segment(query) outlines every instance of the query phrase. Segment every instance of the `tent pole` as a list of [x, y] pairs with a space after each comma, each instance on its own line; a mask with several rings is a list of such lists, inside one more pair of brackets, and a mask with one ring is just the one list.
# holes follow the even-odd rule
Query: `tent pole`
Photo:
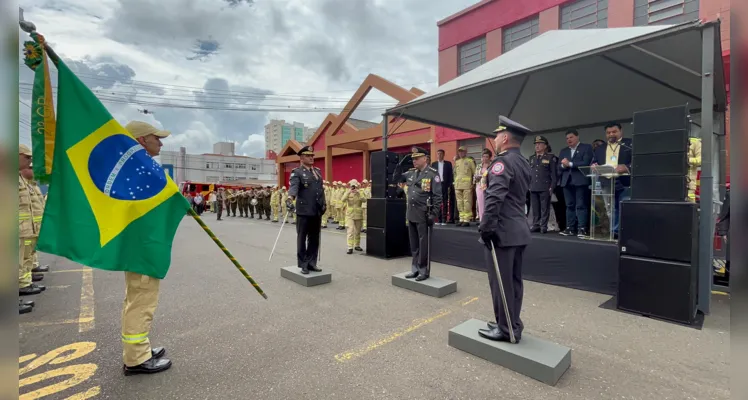
[[713, 237], [715, 221], [713, 211], [714, 178], [713, 173], [714, 123], [714, 72], [715, 28], [712, 24], [702, 29], [702, 47], [701, 124], [702, 156], [700, 186], [699, 236], [698, 257], [698, 309], [707, 315], [710, 311], [712, 280]]
[[382, 151], [385, 152], [387, 151], [387, 147], [388, 127], [388, 119], [387, 114], [383, 114], [382, 128], [382, 132], [383, 136], [382, 139]]

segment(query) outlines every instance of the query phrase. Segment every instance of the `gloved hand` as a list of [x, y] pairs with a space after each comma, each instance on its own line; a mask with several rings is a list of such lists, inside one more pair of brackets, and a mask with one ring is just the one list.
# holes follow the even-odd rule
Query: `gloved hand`
[[498, 243], [498, 236], [495, 231], [491, 230], [487, 230], [482, 228], [479, 231], [483, 243], [489, 250]]
[[321, 212], [323, 216], [326, 212], [327, 208], [326, 204], [323, 204], [322, 207]]
[[428, 225], [430, 226], [434, 225], [435, 221], [438, 217], [435, 213], [430, 213], [427, 215], [428, 221]]
[[294, 212], [295, 208], [295, 207], [293, 203], [290, 199], [287, 199], [286, 202], [286, 207], [289, 212]]

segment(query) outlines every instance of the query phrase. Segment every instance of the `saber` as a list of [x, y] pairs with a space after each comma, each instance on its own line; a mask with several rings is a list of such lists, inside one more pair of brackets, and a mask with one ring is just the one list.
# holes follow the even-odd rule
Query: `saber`
[[494, 265], [497, 276], [504, 310], [508, 325], [511, 344], [515, 344], [516, 342], [513, 330], [513, 326], [509, 312], [502, 280], [497, 259], [495, 248], [491, 240], [491, 251]]
[[267, 296], [256, 281], [250, 276], [244, 268], [240, 265], [236, 259], [223, 244], [207, 226], [193, 209], [190, 207], [188, 212], [201, 227], [230, 260], [233, 264], [250, 283], [263, 298], [267, 299]]
[[287, 220], [289, 212], [288, 208], [285, 216], [286, 217], [284, 217], [273, 247], [270, 254], [269, 261], [271, 261], [273, 255], [275, 250], [283, 228]]

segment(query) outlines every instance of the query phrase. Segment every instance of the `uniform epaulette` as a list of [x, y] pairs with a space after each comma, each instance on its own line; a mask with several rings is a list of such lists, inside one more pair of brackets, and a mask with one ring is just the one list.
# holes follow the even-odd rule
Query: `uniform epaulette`
[[430, 166], [427, 168], [433, 172], [438, 172], [437, 170]]

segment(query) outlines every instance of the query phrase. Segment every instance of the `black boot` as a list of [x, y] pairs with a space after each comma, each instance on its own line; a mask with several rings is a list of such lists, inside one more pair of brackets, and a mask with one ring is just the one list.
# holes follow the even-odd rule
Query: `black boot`
[[422, 281], [427, 279], [430, 277], [427, 275], [419, 274], [415, 279], [415, 281]]
[[41, 266], [41, 265], [32, 269], [32, 272], [35, 273], [41, 273], [48, 272], [49, 270], [49, 266], [47, 265]]
[[43, 291], [39, 288], [35, 287], [31, 285], [23, 288], [19, 288], [19, 295], [24, 296], [31, 295], [35, 295], [40, 293]]
[[354, 249], [357, 251], [363, 251], [363, 250], [360, 246], [356, 246]]
[[319, 272], [323, 271], [321, 269], [314, 265], [307, 266], [309, 271]]
[[19, 304], [19, 315], [21, 314], [25, 314], [30, 312], [33, 311], [33, 307], [27, 305]]
[[405, 278], [410, 279], [414, 278], [418, 276], [418, 272], [412, 272], [410, 273], [405, 275]]
[[44, 279], [44, 275], [40, 273], [33, 273], [32, 276], [32, 282], [38, 282], [43, 280]]
[[124, 365], [124, 374], [127, 376], [138, 374], [151, 374], [161, 372], [166, 370], [170, 368], [172, 364], [170, 360], [161, 358], [155, 358], [153, 357], [145, 362], [137, 366], [129, 367]]
[[353, 252], [353, 250], [352, 249], [348, 249], [346, 254], [352, 254]]

